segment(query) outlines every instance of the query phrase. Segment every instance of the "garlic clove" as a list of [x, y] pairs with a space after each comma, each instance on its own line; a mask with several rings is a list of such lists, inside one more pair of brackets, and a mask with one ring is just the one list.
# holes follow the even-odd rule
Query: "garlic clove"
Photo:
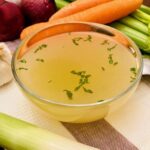
[[12, 75], [11, 68], [11, 57], [12, 59], [11, 53], [6, 44], [4, 43], [0, 43], [0, 86], [1, 86], [11, 81], [13, 77]]

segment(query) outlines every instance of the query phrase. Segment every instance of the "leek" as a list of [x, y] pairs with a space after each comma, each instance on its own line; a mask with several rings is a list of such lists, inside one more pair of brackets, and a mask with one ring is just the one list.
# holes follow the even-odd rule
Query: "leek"
[[148, 36], [138, 31], [127, 26], [123, 24], [118, 22], [115, 22], [109, 25], [121, 31], [131, 38], [137, 45], [137, 46], [143, 50], [144, 51], [148, 53], [150, 53], [150, 36]]
[[0, 146], [11, 150], [98, 150], [98, 149], [81, 144], [77, 142], [72, 141], [66, 138], [55, 134], [43, 129], [39, 128], [36, 126], [20, 120], [9, 116], [2, 113], [0, 113]]

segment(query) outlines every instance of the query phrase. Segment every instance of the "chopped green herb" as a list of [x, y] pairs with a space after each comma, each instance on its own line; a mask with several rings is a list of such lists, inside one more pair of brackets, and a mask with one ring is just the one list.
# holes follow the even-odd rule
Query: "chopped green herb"
[[92, 40], [92, 36], [91, 35], [87, 35], [89, 36], [85, 39], [84, 40], [84, 41], [88, 41], [91, 42]]
[[89, 74], [84, 76], [86, 77], [84, 78], [88, 78], [92, 76]]
[[20, 60], [21, 63], [26, 63], [28, 62], [24, 59]]
[[99, 100], [96, 102], [103, 102], [105, 100]]
[[113, 59], [113, 54], [109, 54], [108, 58], [109, 64], [116, 66], [118, 64], [117, 60], [115, 63]]
[[37, 58], [36, 61], [40, 62], [44, 62], [44, 59]]
[[102, 71], [105, 71], [105, 68], [103, 67], [101, 67]]
[[74, 91], [78, 91], [82, 86], [83, 84], [82, 83], [74, 89]]
[[133, 68], [130, 68], [130, 70], [135, 76], [137, 73], [137, 69], [135, 67], [131, 67]]
[[90, 35], [88, 35], [87, 38], [83, 39], [83, 37], [76, 37], [72, 39], [73, 44], [77, 46], [78, 46], [80, 41], [82, 40], [83, 41], [87, 41], [91, 42], [92, 40], [92, 36]]
[[109, 54], [108, 58], [109, 60], [109, 64], [113, 64], [114, 63], [113, 58], [112, 59], [113, 54]]
[[45, 44], [40, 45], [34, 52], [35, 53], [36, 53], [40, 50], [42, 50], [42, 49], [47, 47], [47, 45]]
[[[78, 72], [74, 70], [73, 70], [69, 73], [71, 73], [80, 77], [79, 80], [79, 85], [78, 83], [77, 87], [74, 88], [74, 91], [77, 91], [86, 84], [90, 83], [89, 82], [89, 78], [92, 76], [90, 74], [86, 74], [86, 71], [78, 71]], [[91, 93], [90, 92], [92, 93], [92, 90], [86, 89], [85, 87], [84, 91], [87, 92]]]
[[118, 65], [118, 62], [116, 62], [113, 64], [114, 66]]
[[130, 78], [131, 78], [130, 82], [133, 82], [136, 78], [131, 76]]
[[110, 44], [108, 40], [104, 40], [101, 44], [102, 45], [109, 45]]
[[77, 47], [79, 45], [79, 41], [84, 38], [80, 37], [75, 37], [77, 38], [73, 38], [72, 41]]
[[116, 48], [117, 44], [115, 44], [115, 45], [109, 48], [106, 49], [109, 51], [110, 51]]
[[91, 93], [92, 95], [93, 91], [90, 89], [86, 89], [88, 88], [83, 87], [83, 90], [87, 93]]
[[130, 72], [133, 74], [130, 76], [131, 80], [130, 82], [133, 82], [136, 78], [137, 72], [137, 68], [136, 67], [132, 67], [131, 69], [130, 67]]
[[16, 70], [28, 70], [28, 68], [21, 67]]
[[65, 91], [67, 96], [71, 101], [73, 98], [73, 93], [69, 90], [64, 90], [64, 93]]
[[83, 75], [87, 72], [85, 71], [81, 71], [77, 72], [74, 70], [72, 70], [71, 73], [75, 75], [81, 76], [85, 76]]

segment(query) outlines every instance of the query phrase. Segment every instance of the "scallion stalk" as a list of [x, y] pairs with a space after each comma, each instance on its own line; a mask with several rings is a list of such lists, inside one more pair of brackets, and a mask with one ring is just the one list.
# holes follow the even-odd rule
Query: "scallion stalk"
[[115, 22], [109, 25], [121, 31], [131, 38], [138, 46], [140, 48], [144, 51], [147, 51], [145, 52], [150, 53], [150, 37], [138, 31], [127, 26], [123, 24], [118, 22]]
[[150, 33], [148, 29], [148, 26], [136, 19], [130, 16], [126, 16], [128, 17], [125, 17], [119, 20], [119, 22], [120, 22], [130, 27], [143, 33], [147, 35], [150, 35]]
[[39, 128], [36, 126], [20, 120], [9, 116], [2, 113], [0, 113], [0, 146], [11, 150], [98, 150], [98, 149], [81, 144], [70, 140], [66, 138], [55, 134], [43, 129]]

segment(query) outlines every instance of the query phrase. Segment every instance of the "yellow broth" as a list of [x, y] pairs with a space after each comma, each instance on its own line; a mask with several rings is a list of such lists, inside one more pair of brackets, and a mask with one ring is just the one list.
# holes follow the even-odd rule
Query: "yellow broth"
[[30, 47], [28, 52], [20, 59], [16, 63], [17, 74], [19, 78], [28, 89], [40, 97], [58, 102], [70, 104], [78, 104], [99, 103], [104, 100], [115, 96], [119, 94], [129, 87], [131, 83], [135, 80], [138, 69], [139, 69], [137, 63], [135, 55], [127, 48], [113, 40], [109, 37], [101, 34], [88, 32], [73, 32], [71, 33], [66, 33], [51, 37], [40, 41]]

